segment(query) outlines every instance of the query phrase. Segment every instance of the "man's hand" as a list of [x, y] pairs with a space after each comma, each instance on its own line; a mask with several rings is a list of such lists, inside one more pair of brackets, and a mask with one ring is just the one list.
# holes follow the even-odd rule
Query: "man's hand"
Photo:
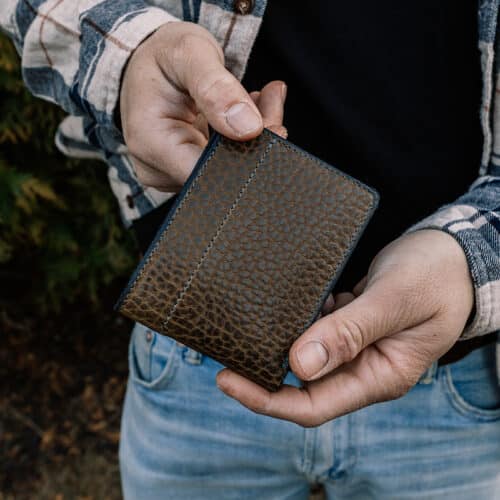
[[224, 57], [221, 49], [211, 34], [203, 28], [192, 23], [178, 22], [166, 24], [140, 45], [131, 57], [123, 78], [120, 100], [120, 114], [124, 136], [140, 182], [163, 191], [178, 191], [186, 181], [208, 140], [208, 124], [223, 135], [236, 140], [248, 140], [259, 135], [264, 126], [283, 136], [286, 132], [282, 125], [286, 86], [281, 82], [271, 82], [259, 92], [248, 94], [237, 79], [224, 66]]
[[409, 390], [432, 363], [449, 350], [459, 337], [470, 315], [474, 302], [473, 287], [464, 252], [455, 240], [446, 233], [435, 230], [422, 230], [402, 237], [386, 247], [374, 260], [366, 278], [354, 289], [354, 294], [341, 294], [337, 296], [335, 310], [312, 325], [294, 344], [290, 352], [290, 367], [299, 378], [309, 382], [301, 389], [285, 386], [275, 393], [271, 393], [227, 369], [219, 373], [217, 381], [219, 388], [255, 412], [293, 421], [304, 426], [313, 426], [374, 403], [398, 398]]

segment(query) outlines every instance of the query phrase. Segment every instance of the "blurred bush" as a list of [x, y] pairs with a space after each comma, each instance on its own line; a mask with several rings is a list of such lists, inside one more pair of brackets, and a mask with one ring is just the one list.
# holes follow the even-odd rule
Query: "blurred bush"
[[54, 144], [54, 133], [63, 114], [58, 108], [33, 97], [25, 89], [22, 82], [18, 54], [5, 36], [0, 36], [0, 311], [18, 311], [38, 315], [60, 311], [65, 304], [84, 302], [98, 306], [100, 293], [119, 276], [126, 276], [131, 270], [136, 259], [136, 250], [131, 238], [121, 225], [116, 204], [109, 188], [104, 163], [72, 160], [66, 158], [56, 151]]

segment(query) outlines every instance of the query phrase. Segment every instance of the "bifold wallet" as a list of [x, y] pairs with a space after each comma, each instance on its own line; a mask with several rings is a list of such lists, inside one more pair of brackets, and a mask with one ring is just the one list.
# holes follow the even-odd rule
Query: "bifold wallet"
[[376, 192], [344, 173], [312, 156], [267, 129], [257, 139], [242, 143], [214, 135], [116, 306], [124, 315], [211, 357], [271, 391], [278, 390], [288, 370], [287, 355], [292, 344], [314, 321], [368, 222], [378, 202]]

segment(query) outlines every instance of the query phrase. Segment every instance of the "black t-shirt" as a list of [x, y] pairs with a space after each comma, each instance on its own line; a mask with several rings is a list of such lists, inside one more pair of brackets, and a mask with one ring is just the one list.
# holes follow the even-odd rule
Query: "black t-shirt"
[[[342, 276], [337, 289], [350, 289], [365, 273], [375, 253], [414, 223], [464, 193], [477, 174], [480, 159], [481, 139], [479, 116], [480, 88], [480, 66], [477, 45], [476, 2], [422, 0], [411, 3], [398, 1], [374, 2], [366, 0], [309, 2], [285, 0], [269, 0], [262, 26], [250, 58], [244, 84], [249, 91], [259, 89], [274, 78], [284, 80], [288, 85], [285, 121], [292, 142], [377, 189], [381, 196], [380, 206]], [[160, 209], [135, 226], [144, 245], [151, 238], [166, 209]]]
[[285, 0], [269, 0], [262, 27], [250, 58], [244, 83], [249, 90], [257, 90], [272, 79], [284, 80], [289, 86], [284, 120], [291, 141], [342, 170], [376, 188], [381, 196], [379, 208], [349, 263], [337, 288], [351, 288], [366, 272], [371, 260], [379, 250], [413, 224], [464, 193], [478, 173], [482, 143], [479, 115], [481, 85], [479, 52], [477, 48], [476, 2], [422, 0], [417, 2], [359, 0], [355, 2], [337, 1], [309, 2]]

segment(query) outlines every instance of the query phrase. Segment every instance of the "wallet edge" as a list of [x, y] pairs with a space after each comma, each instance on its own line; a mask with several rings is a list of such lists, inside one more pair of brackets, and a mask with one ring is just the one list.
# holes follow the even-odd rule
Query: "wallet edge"
[[119, 312], [129, 293], [138, 279], [142, 270], [148, 263], [150, 258], [161, 238], [163, 234], [171, 223], [176, 212], [179, 207], [183, 202], [187, 193], [191, 188], [203, 167], [207, 165], [209, 157], [214, 154], [222, 138], [221, 134], [215, 133], [210, 139], [207, 145], [182, 189], [177, 196], [176, 200], [170, 209], [167, 215], [157, 231], [153, 240], [150, 244], [146, 252], [130, 277], [124, 289], [121, 293], [113, 309]]

